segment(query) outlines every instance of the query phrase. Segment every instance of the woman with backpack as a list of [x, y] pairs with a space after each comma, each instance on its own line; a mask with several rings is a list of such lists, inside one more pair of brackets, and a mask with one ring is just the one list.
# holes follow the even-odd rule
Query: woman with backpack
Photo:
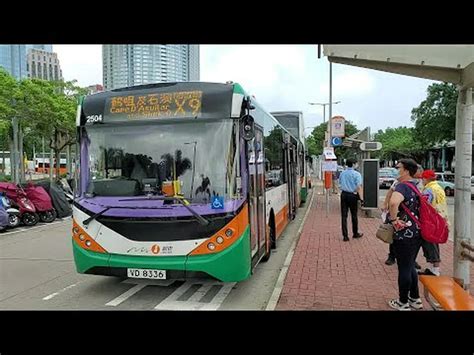
[[421, 245], [421, 235], [419, 226], [413, 219], [412, 215], [418, 219], [420, 215], [420, 202], [416, 185], [415, 175], [418, 169], [417, 163], [412, 159], [401, 159], [398, 163], [396, 167], [399, 171], [398, 183], [390, 198], [388, 219], [394, 228], [393, 245], [393, 250], [397, 259], [399, 298], [388, 301], [390, 307], [399, 310], [421, 309], [423, 306], [420, 298], [418, 284], [418, 276], [415, 267], [415, 260], [419, 249]]

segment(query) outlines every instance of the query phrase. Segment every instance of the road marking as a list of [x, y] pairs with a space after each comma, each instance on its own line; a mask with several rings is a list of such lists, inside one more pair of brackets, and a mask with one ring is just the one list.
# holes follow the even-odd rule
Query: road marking
[[[229, 283], [225, 283], [212, 280], [198, 280], [187, 281], [183, 284], [170, 295], [156, 306], [153, 308], [156, 310], [217, 310], [231, 291], [235, 284], [235, 282]], [[204, 298], [213, 286], [220, 286], [220, 288], [216, 295], [212, 298], [210, 302], [201, 302], [201, 299]], [[202, 285], [189, 299], [182, 301], [177, 300], [190, 289], [193, 285]]]
[[53, 298], [63, 292], [69, 289], [74, 287], [80, 283], [83, 281], [81, 281], [66, 287], [59, 291], [51, 294], [43, 298], [42, 300], [49, 300]]
[[6, 231], [2, 234], [3, 236], [15, 234], [20, 233], [27, 231], [30, 231], [39, 229], [45, 227], [49, 227], [49, 226], [58, 224], [66, 222], [72, 218], [68, 217], [67, 217], [62, 220], [54, 222], [48, 223], [38, 223], [37, 225], [29, 227], [25, 226], [17, 227], [12, 231]]
[[106, 306], [116, 306], [122, 303], [129, 298], [147, 286], [164, 286], [166, 287], [171, 285], [176, 280], [158, 280], [136, 279], [132, 279], [128, 278], [120, 283], [129, 284], [134, 284], [135, 286], [106, 304]]
[[311, 200], [309, 204], [302, 222], [296, 234], [296, 237], [292, 244], [289, 252], [284, 262], [282, 269], [278, 278], [273, 292], [271, 296], [267, 305], [266, 310], [273, 310], [275, 309], [282, 291], [287, 272], [289, 268], [295, 249], [303, 228], [307, 217], [312, 206], [314, 198], [314, 190], [311, 197]]
[[133, 287], [113, 300], [107, 303], [106, 302], [106, 306], [116, 306], [120, 304], [139, 291], [147, 286], [147, 284], [138, 284]]

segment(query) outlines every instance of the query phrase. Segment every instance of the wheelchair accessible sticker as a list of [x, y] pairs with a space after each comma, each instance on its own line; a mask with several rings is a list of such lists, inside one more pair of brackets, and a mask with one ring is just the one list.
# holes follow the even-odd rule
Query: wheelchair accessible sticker
[[213, 196], [212, 199], [211, 208], [214, 209], [223, 209], [224, 207], [224, 197], [218, 196]]

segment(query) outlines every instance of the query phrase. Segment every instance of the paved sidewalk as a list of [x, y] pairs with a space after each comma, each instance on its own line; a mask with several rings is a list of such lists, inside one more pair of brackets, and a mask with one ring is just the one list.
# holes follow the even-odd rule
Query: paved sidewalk
[[[321, 194], [322, 186], [318, 183], [314, 188], [314, 200], [295, 250], [276, 309], [285, 310], [391, 310], [387, 303], [389, 299], [398, 297], [397, 276], [397, 265], [388, 266], [384, 264], [388, 254], [388, 245], [377, 239], [375, 234], [380, 222], [380, 218], [366, 218], [359, 216], [359, 230], [364, 233], [363, 238], [342, 242], [339, 195], [330, 195], [330, 211], [326, 218], [326, 197]], [[452, 275], [453, 243], [449, 242], [440, 246], [442, 259], [441, 274]], [[423, 269], [427, 264], [420, 249], [417, 260]], [[471, 263], [471, 293], [474, 293], [474, 264]], [[349, 214], [348, 228], [351, 236], [351, 223]], [[426, 310], [431, 307], [423, 300]], [[423, 297], [422, 285], [420, 283], [420, 292]]]

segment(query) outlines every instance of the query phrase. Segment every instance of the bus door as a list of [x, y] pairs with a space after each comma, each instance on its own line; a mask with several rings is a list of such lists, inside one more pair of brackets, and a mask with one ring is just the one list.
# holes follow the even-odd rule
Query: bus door
[[[255, 138], [247, 143], [248, 157], [249, 183], [249, 208], [251, 236], [251, 255], [253, 259], [265, 243], [265, 224], [264, 201], [265, 179], [264, 170], [263, 147], [263, 135], [262, 130], [255, 125]], [[259, 260], [256, 257], [253, 263]]]

